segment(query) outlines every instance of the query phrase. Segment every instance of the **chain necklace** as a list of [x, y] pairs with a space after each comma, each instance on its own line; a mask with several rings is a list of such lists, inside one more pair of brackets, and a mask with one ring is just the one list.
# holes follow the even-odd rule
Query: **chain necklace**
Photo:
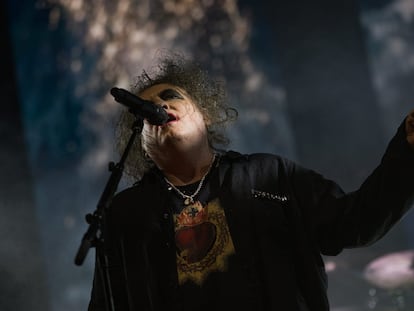
[[213, 154], [213, 157], [211, 162], [206, 172], [202, 177], [200, 180], [196, 190], [195, 191], [192, 195], [188, 195], [184, 193], [180, 190], [174, 185], [165, 177], [164, 178], [167, 184], [169, 185], [168, 190], [170, 190], [174, 189], [184, 200], [184, 205], [189, 205], [194, 203], [195, 201], [194, 200], [195, 196], [199, 193], [204, 183], [206, 177], [209, 173], [214, 163], [216, 158], [216, 154]]

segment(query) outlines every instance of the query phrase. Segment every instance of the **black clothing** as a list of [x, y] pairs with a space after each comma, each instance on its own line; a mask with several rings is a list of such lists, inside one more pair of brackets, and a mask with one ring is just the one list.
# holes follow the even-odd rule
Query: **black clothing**
[[[278, 156], [266, 154], [243, 155], [233, 152], [222, 154], [219, 166], [213, 170], [208, 184], [218, 190], [217, 196], [224, 211], [235, 248], [235, 256], [229, 259], [237, 273], [239, 288], [235, 292], [230, 286], [217, 288], [217, 293], [223, 293], [224, 304], [222, 308], [215, 306], [213, 310], [224, 310], [229, 308], [240, 311], [251, 310], [254, 304], [254, 310], [273, 311], [279, 310], [322, 311], [329, 310], [326, 292], [326, 276], [321, 255], [337, 255], [342, 249], [369, 245], [383, 236], [402, 216], [411, 206], [414, 196], [414, 187], [412, 181], [414, 174], [414, 153], [406, 141], [404, 129], [402, 125], [389, 145], [380, 164], [357, 191], [346, 194], [333, 182], [310, 170], [306, 169]], [[181, 310], [183, 291], [178, 289], [173, 215], [170, 202], [171, 194], [155, 169], [145, 175], [137, 185], [122, 192], [115, 197], [107, 216], [109, 237], [106, 244], [110, 259], [110, 272], [115, 289], [114, 294], [115, 300], [122, 310]], [[89, 311], [104, 310], [100, 277], [96, 272]], [[228, 305], [230, 298], [233, 303]]]

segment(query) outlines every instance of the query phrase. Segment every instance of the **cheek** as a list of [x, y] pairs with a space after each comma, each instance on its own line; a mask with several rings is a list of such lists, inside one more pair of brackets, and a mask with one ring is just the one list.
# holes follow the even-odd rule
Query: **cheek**
[[148, 125], [144, 125], [143, 130], [142, 128], [141, 138], [142, 148], [143, 146], [144, 150], [147, 150], [150, 145], [153, 144], [153, 143], [155, 139], [155, 134], [153, 129]]
[[203, 116], [199, 113], [194, 115], [194, 119], [193, 119], [196, 126], [196, 127], [202, 131], [204, 131], [206, 129], [207, 125], [206, 121]]
[[142, 137], [143, 136], [147, 136], [150, 132], [150, 127], [145, 121], [141, 132]]

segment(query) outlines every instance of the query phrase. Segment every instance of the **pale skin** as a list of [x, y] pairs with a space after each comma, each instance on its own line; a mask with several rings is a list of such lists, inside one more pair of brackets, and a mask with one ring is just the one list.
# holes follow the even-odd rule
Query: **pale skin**
[[[189, 184], [199, 181], [209, 168], [212, 161], [214, 152], [208, 143], [207, 128], [208, 121], [203, 115], [193, 101], [190, 95], [184, 90], [176, 86], [169, 84], [157, 84], [145, 90], [138, 95], [142, 98], [151, 101], [165, 108], [168, 114], [175, 118], [163, 126], [158, 126], [152, 125], [145, 121], [142, 133], [142, 142], [144, 150], [171, 183], [177, 186]], [[414, 109], [408, 115], [405, 121], [406, 139], [414, 151]]]
[[142, 144], [145, 151], [168, 180], [175, 185], [179, 186], [193, 183], [199, 181], [209, 168], [213, 158], [214, 153], [208, 142], [207, 130], [206, 126], [208, 122], [193, 101], [186, 91], [176, 86], [168, 84], [157, 84], [145, 90], [138, 95], [142, 98], [151, 101], [158, 105], [162, 106], [167, 112], [174, 119], [166, 124], [161, 126], [152, 125], [145, 120], [142, 135]]

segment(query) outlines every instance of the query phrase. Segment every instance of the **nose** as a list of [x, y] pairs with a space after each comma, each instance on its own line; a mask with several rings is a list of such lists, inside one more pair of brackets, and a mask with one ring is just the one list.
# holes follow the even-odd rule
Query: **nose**
[[166, 111], [169, 107], [168, 103], [164, 102], [160, 102], [158, 103], [157, 104], [157, 105], [165, 109]]

